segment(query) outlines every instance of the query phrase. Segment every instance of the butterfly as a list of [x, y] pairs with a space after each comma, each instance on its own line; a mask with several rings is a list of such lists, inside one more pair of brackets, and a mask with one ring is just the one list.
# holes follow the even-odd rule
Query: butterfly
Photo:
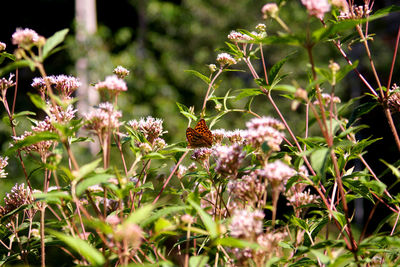
[[189, 127], [186, 131], [186, 137], [191, 148], [202, 147], [211, 147], [212, 145], [213, 137], [211, 132], [208, 128], [204, 119], [201, 119], [194, 128], [194, 129]]

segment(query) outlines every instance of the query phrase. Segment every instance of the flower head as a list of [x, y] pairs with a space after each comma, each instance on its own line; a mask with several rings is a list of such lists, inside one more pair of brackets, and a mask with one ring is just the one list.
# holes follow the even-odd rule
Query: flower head
[[273, 17], [272, 18], [276, 17], [279, 11], [279, 9], [276, 3], [267, 3], [262, 7], [261, 11], [263, 15], [263, 18], [266, 19], [269, 17]]
[[119, 79], [123, 79], [127, 76], [128, 76], [130, 72], [125, 68], [121, 66], [117, 66], [113, 71], [113, 72]]
[[8, 157], [6, 157], [4, 158], [0, 156], [0, 178], [6, 178], [7, 176], [7, 174], [4, 169], [8, 164]]
[[106, 77], [105, 81], [100, 82], [95, 85], [95, 89], [100, 91], [102, 90], [106, 90], [111, 93], [118, 94], [123, 91], [127, 91], [127, 86], [125, 82], [116, 75], [114, 75]]
[[0, 42], [0, 51], [2, 51], [6, 49], [6, 44], [2, 42]]
[[30, 189], [25, 187], [24, 183], [23, 183], [19, 185], [15, 184], [10, 193], [7, 193], [5, 198], [4, 199], [4, 210], [2, 215], [6, 214], [16, 209], [25, 204], [29, 204], [33, 203], [33, 197]]
[[255, 118], [250, 121], [246, 123], [248, 129], [243, 135], [244, 139], [250, 144], [255, 147], [260, 147], [264, 142], [274, 151], [280, 151], [280, 145], [283, 140], [284, 134], [278, 130], [283, 129], [284, 125], [277, 120], [269, 117], [263, 117], [261, 118]]
[[263, 232], [263, 223], [264, 213], [260, 210], [252, 211], [245, 209], [241, 210], [239, 209], [234, 210], [231, 222], [229, 226], [231, 236], [237, 238], [243, 238], [250, 241], [254, 241], [256, 237]]
[[[234, 41], [232, 42], [245, 41], [250, 41], [254, 39], [250, 36], [246, 34], [241, 33], [236, 31], [231, 31], [231, 33], [227, 36], [229, 40]], [[218, 59], [217, 60], [218, 62]]]
[[215, 171], [223, 175], [227, 176], [231, 175], [236, 176], [238, 169], [244, 158], [245, 154], [242, 150], [242, 147], [237, 144], [234, 144], [230, 146], [224, 146], [218, 145], [214, 147], [213, 155], [216, 159], [216, 166]]
[[27, 28], [23, 29], [21, 28], [17, 28], [15, 32], [13, 33], [12, 38], [12, 43], [15, 45], [19, 45], [19, 46], [24, 48], [28, 48], [33, 45], [39, 43], [39, 41], [44, 38], [43, 37], [37, 34], [34, 30]]
[[13, 80], [14, 74], [10, 74], [8, 79], [4, 78], [1, 78], [0, 81], [0, 90], [2, 97], [4, 97], [7, 89], [15, 85], [15, 82]]
[[113, 105], [108, 102], [100, 103], [98, 108], [93, 110], [88, 113], [84, 114], [85, 119], [87, 122], [86, 128], [94, 131], [101, 134], [104, 134], [104, 131], [109, 128], [112, 129], [117, 129], [120, 125], [119, 118], [123, 117], [120, 111], [115, 110]]
[[222, 53], [218, 55], [216, 60], [221, 66], [222, 67], [232, 65], [237, 63], [236, 61], [230, 54], [226, 53]]
[[301, 0], [302, 4], [307, 8], [309, 15], [314, 16], [322, 20], [326, 12], [330, 11], [330, 5], [328, 1], [326, 0]]
[[128, 126], [132, 127], [133, 129], [138, 131], [144, 134], [145, 137], [152, 145], [156, 139], [160, 136], [161, 136], [165, 133], [163, 130], [163, 120], [158, 118], [154, 118], [150, 116], [149, 116], [145, 118], [141, 118], [138, 122], [137, 120], [132, 120], [128, 122]]
[[267, 163], [263, 169], [258, 169], [254, 172], [257, 176], [265, 178], [271, 185], [274, 191], [275, 190], [283, 190], [285, 185], [289, 178], [296, 174], [295, 170], [290, 167], [279, 160], [277, 160], [272, 163]]

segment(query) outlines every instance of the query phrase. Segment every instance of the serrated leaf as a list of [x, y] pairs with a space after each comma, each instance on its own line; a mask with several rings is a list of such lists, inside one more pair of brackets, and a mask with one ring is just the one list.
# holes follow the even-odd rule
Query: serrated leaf
[[246, 97], [259, 95], [264, 93], [259, 89], [257, 88], [244, 88], [246, 89], [242, 89], [238, 90], [241, 92], [234, 98], [234, 101], [237, 101], [242, 99]]
[[99, 158], [91, 162], [80, 167], [79, 172], [77, 172], [76, 177], [78, 179], [80, 179], [84, 177], [95, 170], [98, 166], [102, 159]]
[[313, 151], [310, 158], [312, 167], [320, 176], [324, 176], [325, 174], [325, 169], [329, 153], [329, 149], [327, 148], [321, 148], [314, 151]]
[[28, 95], [33, 104], [39, 109], [44, 110], [47, 114], [49, 109], [49, 108], [47, 104], [39, 95], [35, 94], [28, 93]]
[[186, 206], [172, 206], [170, 207], [163, 207], [163, 208], [158, 210], [148, 217], [143, 220], [140, 225], [143, 227], [147, 226], [148, 225], [156, 220], [161, 217], [166, 215], [170, 215], [186, 209], [188, 207]]
[[57, 32], [46, 40], [46, 42], [43, 48], [43, 52], [42, 56], [43, 60], [47, 58], [54, 48], [64, 41], [65, 38], [69, 30], [70, 29], [64, 29]]
[[77, 252], [82, 256], [89, 261], [91, 265], [96, 266], [102, 266], [105, 262], [105, 260], [102, 254], [95, 248], [90, 245], [85, 241], [77, 237], [75, 237], [69, 236], [59, 232], [54, 231], [54, 230], [47, 229], [47, 232], [56, 237], [60, 240], [67, 244], [68, 246]]
[[223, 238], [219, 238], [214, 241], [215, 244], [221, 245], [226, 247], [245, 248], [257, 249], [260, 248], [260, 245], [256, 243], [251, 242], [244, 240], [239, 239], [231, 237], [225, 237]]
[[43, 141], [50, 141], [52, 140], [57, 141], [59, 140], [59, 136], [55, 133], [46, 131], [42, 132], [36, 132], [32, 134], [34, 135], [27, 136], [22, 140], [20, 140], [14, 143], [13, 146], [6, 151], [6, 155], [9, 155], [14, 153], [18, 150], [40, 142]]
[[152, 211], [154, 207], [153, 205], [146, 205], [137, 209], [132, 213], [129, 216], [122, 225], [134, 223], [140, 225], [140, 223], [144, 221], [147, 217], [148, 218]]
[[0, 69], [0, 75], [1, 77], [8, 73], [20, 68], [29, 67], [33, 71], [35, 68], [35, 66], [33, 62], [32, 61], [24, 60], [21, 60], [17, 61], [10, 63], [4, 67]]
[[282, 67], [296, 52], [293, 52], [291, 53], [273, 65], [268, 73], [268, 79], [270, 83], [272, 83], [274, 82], [277, 75]]
[[339, 212], [332, 210], [332, 214], [337, 221], [338, 221], [342, 228], [346, 225], [346, 220], [345, 215]]

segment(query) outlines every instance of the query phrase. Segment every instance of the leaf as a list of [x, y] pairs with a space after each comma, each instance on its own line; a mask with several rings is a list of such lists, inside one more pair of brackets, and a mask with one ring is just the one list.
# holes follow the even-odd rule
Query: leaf
[[189, 266], [192, 267], [203, 267], [207, 265], [209, 258], [208, 256], [201, 255], [199, 256], [194, 256], [190, 257], [189, 262]]
[[197, 121], [197, 117], [191, 113], [189, 109], [183, 104], [176, 102], [176, 106], [177, 105], [179, 109], [181, 114], [182, 114], [187, 118], [191, 120]]
[[96, 169], [101, 161], [100, 157], [99, 159], [93, 161], [80, 167], [79, 171], [77, 172], [76, 177], [78, 180], [84, 177]]
[[206, 76], [197, 71], [193, 70], [185, 70], [185, 72], [190, 73], [204, 81], [207, 85], [210, 84], [211, 80]]
[[202, 220], [204, 224], [204, 225], [209, 233], [211, 238], [215, 239], [218, 235], [218, 228], [217, 223], [213, 220], [211, 216], [204, 211], [198, 204], [191, 199], [189, 199], [187, 200], [194, 209], [196, 209], [197, 212]]
[[151, 213], [154, 207], [155, 206], [150, 205], [146, 205], [141, 207], [140, 208], [135, 210], [135, 212], [131, 213], [129, 217], [127, 218], [123, 224], [124, 225], [133, 223], [141, 225], [140, 223], [144, 221]]
[[385, 164], [385, 165], [389, 167], [389, 168], [396, 177], [398, 180], [400, 177], [400, 170], [396, 167], [388, 163], [382, 159], [379, 160]]
[[60, 203], [60, 199], [65, 199], [69, 200], [73, 198], [65, 191], [50, 191], [52, 192], [44, 193], [34, 193], [33, 195], [36, 200], [40, 201], [44, 201], [47, 203]]
[[55, 133], [46, 131], [42, 132], [36, 132], [32, 135], [26, 137], [22, 140], [15, 142], [12, 147], [7, 150], [5, 154], [10, 155], [14, 153], [18, 150], [40, 142], [43, 141], [48, 141], [53, 140], [57, 141], [59, 140], [59, 136]]
[[216, 239], [214, 243], [220, 245], [228, 247], [243, 248], [250, 248], [255, 250], [256, 249], [260, 248], [260, 245], [256, 243], [251, 242], [244, 240], [239, 239], [231, 237], [223, 237], [225, 238], [220, 238]]
[[326, 165], [329, 153], [329, 149], [327, 148], [319, 148], [321, 149], [314, 150], [311, 155], [310, 160], [311, 158], [311, 164], [314, 170], [316, 170], [319, 175], [323, 177], [324, 178]]
[[46, 42], [43, 48], [42, 60], [46, 59], [50, 54], [54, 48], [64, 41], [65, 38], [69, 30], [70, 29], [64, 29], [62, 30], [57, 32], [46, 40]]
[[273, 82], [282, 67], [296, 52], [292, 52], [276, 63], [272, 66], [268, 74], [268, 79], [270, 83], [274, 83]]
[[105, 260], [102, 254], [95, 248], [90, 245], [85, 241], [79, 238], [66, 235], [62, 233], [54, 231], [54, 230], [47, 229], [48, 232], [56, 237], [60, 240], [67, 244], [70, 247], [77, 252], [82, 256], [89, 261], [91, 265], [96, 266], [102, 266], [105, 262]]
[[44, 110], [47, 114], [49, 109], [49, 108], [47, 104], [39, 95], [35, 94], [28, 93], [28, 95], [33, 104], [39, 109]]
[[10, 72], [20, 68], [29, 67], [33, 71], [35, 68], [35, 66], [33, 62], [32, 61], [24, 60], [20, 60], [11, 63], [0, 69], [0, 75], [1, 77]]
[[342, 228], [346, 225], [346, 220], [345, 215], [339, 212], [332, 210], [332, 214], [336, 220], [337, 221], [338, 221]]
[[79, 196], [84, 193], [87, 188], [91, 186], [100, 184], [108, 182], [110, 178], [115, 177], [115, 176], [111, 174], [102, 173], [100, 174], [96, 174], [90, 177], [89, 177], [82, 179], [82, 181], [77, 184], [76, 189], [76, 195]]
[[152, 215], [151, 216], [144, 219], [141, 223], [141, 227], [145, 227], [159, 218], [165, 215], [170, 215], [186, 209], [188, 207], [186, 206], [172, 206], [170, 207], [164, 207], [158, 210]]
[[258, 95], [263, 94], [263, 93], [260, 89], [256, 88], [244, 88], [246, 89], [242, 89], [238, 90], [241, 92], [234, 98], [234, 101], [237, 101], [242, 99], [246, 97]]
[[274, 35], [265, 37], [260, 41], [264, 44], [270, 45], [268, 44], [283, 44], [295, 46], [302, 46], [305, 41], [306, 40], [305, 35], [296, 35], [282, 34], [280, 36], [276, 36]]

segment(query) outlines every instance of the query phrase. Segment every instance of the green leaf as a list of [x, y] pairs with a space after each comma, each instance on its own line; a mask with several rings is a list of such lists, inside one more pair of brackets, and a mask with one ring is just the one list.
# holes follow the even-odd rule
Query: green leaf
[[325, 173], [326, 164], [328, 159], [329, 153], [329, 149], [327, 148], [321, 148], [313, 151], [310, 158], [312, 167], [315, 169], [320, 176], [324, 177]]
[[354, 28], [356, 25], [360, 24], [360, 20], [355, 20], [347, 19], [349, 20], [344, 20], [333, 24], [327, 27], [324, 27], [320, 28], [312, 33], [312, 37], [314, 41], [314, 42], [318, 42], [327, 38], [331, 36], [334, 36], [343, 31], [346, 30]]
[[185, 72], [190, 73], [204, 81], [207, 85], [210, 84], [211, 80], [206, 76], [197, 71], [193, 70], [185, 70]]
[[102, 266], [105, 262], [105, 260], [102, 254], [95, 248], [90, 245], [85, 241], [77, 237], [72, 237], [56, 231], [48, 229], [47, 231], [65, 243], [70, 247], [77, 252], [82, 256], [89, 261], [91, 265], [96, 266]]
[[270, 83], [273, 83], [283, 65], [297, 52], [292, 52], [276, 63], [272, 66], [268, 74], [268, 79]]
[[40, 142], [43, 141], [48, 141], [53, 140], [57, 141], [59, 140], [59, 136], [55, 133], [46, 131], [42, 132], [36, 132], [31, 135], [26, 137], [22, 140], [15, 142], [11, 148], [10, 148], [6, 151], [6, 155], [10, 155], [14, 153], [18, 150]]
[[34, 193], [33, 195], [35, 199], [39, 201], [43, 201], [47, 203], [60, 203], [60, 199], [64, 199], [71, 200], [72, 198], [67, 191], [52, 191], [51, 192], [45, 193]]
[[152, 211], [154, 207], [155, 206], [150, 205], [146, 205], [141, 207], [140, 208], [135, 210], [135, 212], [131, 213], [129, 217], [127, 218], [123, 224], [124, 225], [133, 223], [141, 225], [141, 221], [142, 222], [147, 218], [148, 218]]
[[45, 44], [43, 48], [43, 52], [42, 57], [43, 60], [47, 58], [50, 54], [54, 48], [64, 41], [65, 38], [69, 30], [67, 29], [63, 29], [63, 30], [56, 32], [54, 35], [47, 39]]
[[150, 153], [149, 153], [143, 156], [143, 159], [166, 159], [167, 157], [157, 152], [152, 152]]
[[169, 207], [164, 207], [158, 210], [152, 215], [144, 219], [141, 223], [141, 227], [145, 227], [159, 218], [166, 215], [170, 215], [186, 209], [188, 207], [186, 206], [173, 206]]
[[42, 110], [48, 113], [49, 108], [46, 102], [40, 96], [36, 94], [28, 93], [28, 95], [30, 98], [32, 102], [37, 108]]
[[243, 248], [250, 248], [255, 250], [256, 249], [260, 248], [260, 245], [256, 243], [251, 242], [244, 240], [239, 239], [231, 237], [223, 237], [225, 238], [220, 238], [216, 239], [214, 243], [220, 245], [228, 247]]
[[208, 256], [201, 255], [199, 256], [194, 256], [190, 257], [189, 262], [189, 266], [192, 267], [203, 267], [207, 265], [209, 258]]
[[242, 89], [238, 90], [241, 92], [235, 97], [234, 101], [237, 101], [242, 99], [246, 97], [258, 95], [263, 94], [263, 93], [260, 89], [256, 88], [244, 88], [246, 89]]
[[262, 39], [262, 43], [265, 44], [269, 45], [270, 44], [283, 44], [295, 46], [302, 46], [306, 39], [305, 35], [296, 35], [282, 34], [279, 36], [272, 35]]
[[84, 193], [87, 188], [91, 186], [100, 184], [108, 182], [110, 178], [115, 177], [115, 176], [111, 174], [102, 173], [100, 174], [96, 174], [92, 176], [82, 179], [81, 182], [78, 183], [76, 187], [76, 195], [79, 196]]
[[6, 76], [4, 75], [15, 70], [16, 69], [27, 67], [31, 67], [30, 68], [32, 72], [35, 68], [35, 66], [33, 62], [32, 61], [24, 60], [20, 60], [11, 63], [0, 69], [0, 76]]
[[190, 120], [192, 120], [197, 121], [197, 117], [191, 113], [189, 109], [183, 104], [176, 102], [176, 106], [177, 105], [179, 109], [181, 114], [182, 114], [187, 118]]
[[374, 180], [368, 181], [367, 181], [364, 179], [360, 179], [361, 182], [368, 188], [375, 193], [380, 196], [382, 196], [386, 188], [386, 185], [383, 183], [379, 181]]
[[169, 231], [174, 229], [174, 225], [168, 220], [164, 218], [159, 218], [154, 225], [154, 228], [155, 234], [160, 234], [162, 232]]
[[332, 210], [332, 214], [337, 221], [338, 221], [342, 228], [346, 225], [346, 220], [345, 215], [339, 212]]
[[211, 238], [215, 239], [218, 235], [218, 226], [217, 224], [208, 213], [207, 213], [195, 202], [191, 199], [189, 199], [187, 200], [194, 209], [196, 209], [197, 212], [202, 220], [204, 224], [204, 225], [209, 233]]
[[98, 166], [102, 159], [99, 158], [91, 162], [80, 167], [79, 171], [76, 176], [77, 179], [80, 179], [84, 177], [95, 170]]
[[389, 167], [389, 168], [396, 177], [398, 180], [400, 177], [400, 170], [396, 167], [388, 163], [382, 159], [379, 160], [385, 164], [385, 165]]

